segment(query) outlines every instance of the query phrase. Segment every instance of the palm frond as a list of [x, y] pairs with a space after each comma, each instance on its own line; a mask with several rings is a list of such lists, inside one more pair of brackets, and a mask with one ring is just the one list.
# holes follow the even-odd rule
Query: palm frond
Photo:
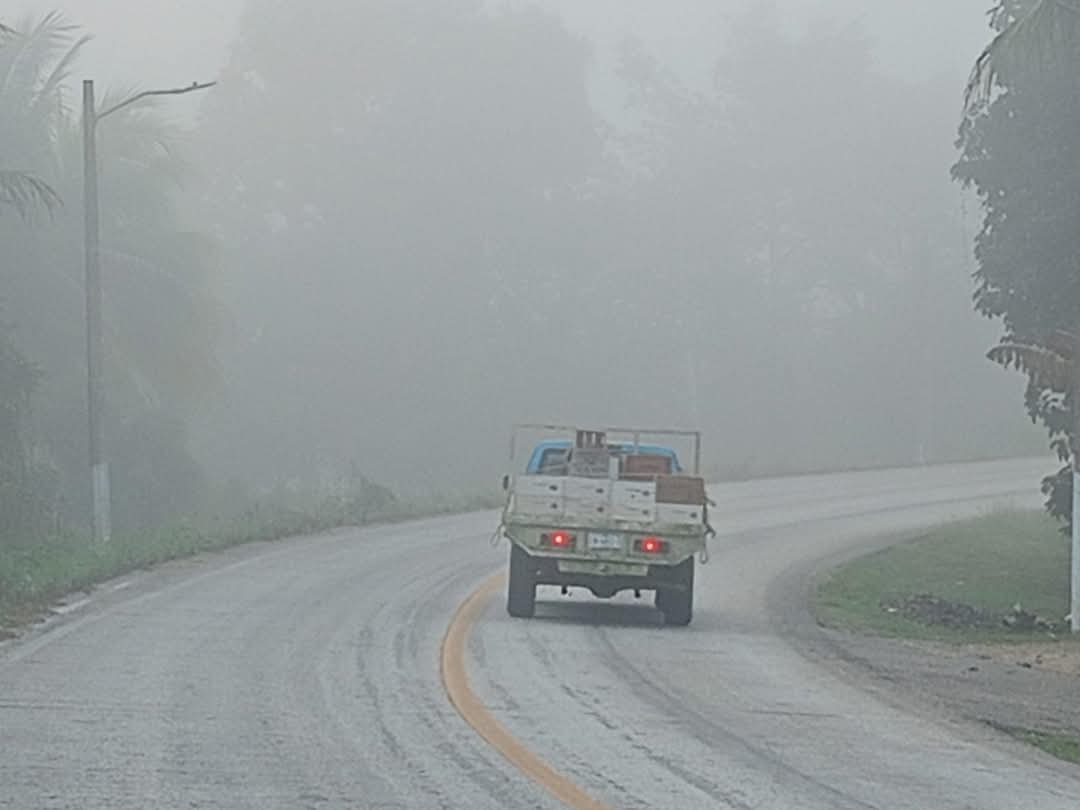
[[[160, 115], [155, 108], [156, 100], [152, 96], [120, 111], [117, 115], [120, 121], [105, 128], [101, 134], [102, 160], [114, 160], [137, 172], [158, 176], [169, 181], [178, 189], [194, 169], [183, 155], [183, 150], [177, 147], [183, 142], [179, 130], [166, 118]], [[106, 108], [117, 101], [129, 97], [135, 93], [110, 93], [103, 97], [102, 108]]]
[[1071, 331], [1061, 330], [1056, 330], [1041, 340], [1040, 343], [1071, 362], [1077, 362], [1080, 357], [1080, 335]]
[[1060, 67], [1066, 54], [1073, 58], [1080, 33], [1080, 0], [1038, 0], [1037, 4], [1025, 15], [998, 34], [977, 59], [965, 90], [965, 110], [970, 114], [976, 112], [992, 99], [995, 88], [1004, 76], [1019, 72], [1041, 72]]
[[76, 36], [76, 26], [67, 24], [59, 14], [53, 13], [36, 22], [25, 22], [21, 30], [9, 28], [10, 35], [0, 38], [0, 107], [4, 112], [0, 119], [0, 138], [4, 141], [9, 161], [15, 154], [23, 166], [41, 167], [48, 159], [48, 153], [53, 152], [61, 121], [71, 111], [67, 102], [65, 81], [88, 38]]
[[91, 39], [90, 35], [85, 35], [75, 40], [55, 64], [52, 71], [42, 81], [36, 92], [34, 103], [35, 111], [40, 112], [47, 104], [51, 111], [56, 111], [65, 114], [69, 113], [71, 109], [64, 104], [63, 85], [69, 77], [71, 68], [81, 51]]
[[35, 209], [42, 208], [51, 213], [62, 204], [60, 197], [50, 185], [39, 178], [27, 172], [7, 170], [0, 170], [0, 205], [11, 205], [22, 218], [29, 219]]
[[51, 12], [43, 17], [38, 23], [25, 25], [8, 44], [9, 52], [0, 68], [0, 99], [15, 89], [24, 97], [34, 97], [40, 89], [40, 75], [45, 65], [51, 64], [71, 47], [78, 26], [66, 22], [61, 12]]
[[[135, 83], [126, 83], [125, 84], [106, 87], [101, 91], [97, 100], [100, 112], [114, 106], [136, 95], [141, 90]], [[154, 103], [154, 97], [149, 97], [133, 105], [135, 108]]]
[[992, 348], [986, 356], [991, 360], [1006, 368], [1013, 368], [1027, 375], [1032, 384], [1037, 387], [1060, 391], [1067, 391], [1072, 384], [1073, 370], [1073, 363], [1070, 358], [1049, 347], [1032, 343], [1006, 342]]

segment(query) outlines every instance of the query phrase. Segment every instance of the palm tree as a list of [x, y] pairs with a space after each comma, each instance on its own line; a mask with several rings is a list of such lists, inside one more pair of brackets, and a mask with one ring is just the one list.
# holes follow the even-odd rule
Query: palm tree
[[[190, 168], [174, 148], [177, 134], [156, 115], [150, 101], [129, 107], [109, 118], [100, 155], [102, 175], [102, 251], [105, 273], [119, 281], [109, 291], [112, 313], [107, 336], [108, 352], [147, 405], [196, 397], [217, 381], [213, 345], [219, 318], [217, 303], [208, 292], [214, 245], [204, 236], [178, 227], [177, 192]], [[79, 119], [69, 103], [68, 79], [71, 69], [88, 39], [56, 12], [38, 20], [0, 29], [0, 204], [28, 217], [35, 210], [55, 210], [62, 200], [77, 200], [81, 186], [82, 145]], [[73, 271], [78, 267], [78, 222], [64, 217], [45, 245], [35, 248], [24, 264], [37, 266], [38, 287], [48, 288], [52, 318], [37, 318], [44, 325], [59, 318], [77, 322], [81, 317], [81, 281]], [[99, 103], [106, 109], [131, 92], [106, 93]], [[18, 257], [20, 244], [29, 241], [14, 233], [9, 255]], [[34, 334], [35, 326], [26, 323], [23, 331]]]
[[[69, 73], [87, 39], [57, 14], [2, 29], [0, 38], [0, 280], [19, 345], [41, 370], [33, 420], [66, 488], [75, 490], [84, 475], [84, 408], [82, 230], [78, 202], [82, 185], [81, 118], [72, 107]], [[215, 245], [203, 235], [184, 227], [178, 189], [190, 168], [179, 156], [177, 132], [143, 103], [123, 109], [103, 122], [100, 141], [102, 268], [109, 305], [106, 330], [111, 418], [121, 427], [113, 431], [115, 453], [137, 455], [126, 426], [154, 419], [181, 426], [160, 439], [163, 457], [171, 452], [183, 466], [182, 426], [195, 401], [219, 380], [215, 354], [220, 309], [211, 291]], [[51, 209], [55, 216], [35, 229], [25, 227], [7, 211], [27, 216]], [[0, 378], [0, 407], [13, 387]], [[106, 92], [100, 102], [104, 109], [121, 98]], [[0, 329], [0, 350], [7, 339]], [[71, 203], [59, 210], [61, 199]]]
[[[1007, 88], [1018, 79], [1037, 79], [1051, 73], [1057, 78], [1064, 76], [1076, 83], [1074, 89], [1080, 93], [1080, 76], [1075, 76], [1075, 68], [1080, 52], [1080, 0], [1001, 0], [991, 14], [991, 22], [998, 34], [976, 60], [965, 94], [966, 127], [970, 127], [973, 120], [985, 114], [998, 88]], [[1080, 393], [1073, 390], [1080, 371], [1077, 338], [1073, 333], [1060, 330], [1040, 340], [1024, 340], [1011, 333], [988, 354], [989, 358], [1007, 367], [1014, 367], [1027, 375], [1034, 390]]]
[[[977, 59], [964, 96], [968, 119], [984, 114], [997, 88], [1002, 86], [1008, 87], [1012, 79], [1023, 76], [1036, 77], [1052, 72], [1060, 75], [1073, 69], [1080, 54], [1080, 0], [1001, 0], [992, 13], [992, 24], [999, 33]], [[1077, 336], [1060, 330], [1041, 340], [1022, 340], [1010, 334], [988, 354], [989, 358], [1001, 364], [1024, 372], [1035, 389], [1056, 392], [1072, 391], [1078, 376]]]
[[1080, 47], [1080, 0], [1001, 0], [992, 13], [992, 22], [999, 33], [978, 58], [967, 87], [965, 98], [968, 113], [978, 112], [990, 99], [996, 86], [1007, 81], [1011, 74], [1050, 71], [1075, 58]]
[[[39, 209], [54, 212], [61, 202], [58, 192], [35, 169], [48, 168], [52, 144], [64, 113], [61, 87], [70, 65], [86, 40], [73, 38], [73, 30], [55, 13], [21, 31], [0, 23], [0, 208], [0, 214], [8, 207], [26, 221]], [[6, 329], [0, 329], [0, 514], [0, 538], [8, 539], [36, 532], [41, 515], [35, 507], [42, 497], [41, 487], [35, 486], [28, 458], [25, 430], [38, 372], [13, 343]], [[6, 248], [10, 259], [19, 256], [19, 244], [9, 238]]]
[[[978, 120], [993, 110], [1001, 90], [1005, 98], [1022, 87], [1030, 94], [1055, 88], [1047, 103], [1073, 103], [1080, 97], [1080, 75], [1076, 69], [1080, 58], [1080, 0], [1000, 0], [992, 19], [1000, 32], [977, 60], [965, 94], [965, 120], [961, 130], [967, 135], [976, 130]], [[991, 359], [1007, 367], [1012, 366], [1029, 376], [1027, 399], [1030, 414], [1040, 417], [1050, 430], [1053, 445], [1062, 461], [1071, 461], [1071, 477], [1066, 469], [1044, 480], [1043, 491], [1049, 495], [1048, 508], [1061, 516], [1068, 516], [1072, 538], [1071, 626], [1074, 633], [1080, 632], [1080, 519], [1074, 506], [1080, 503], [1080, 337], [1074, 328], [1025, 338], [1009, 331], [1004, 340], [988, 353]], [[1072, 499], [1061, 498], [1068, 483], [1072, 489]], [[1072, 132], [1063, 132], [1059, 138], [1072, 138]]]
[[53, 147], [67, 111], [63, 87], [71, 66], [88, 38], [76, 36], [76, 29], [54, 11], [35, 24], [25, 24], [16, 29], [0, 23], [0, 130], [0, 207], [10, 207], [26, 219], [37, 207], [52, 211], [60, 204], [60, 197], [51, 184], [42, 179], [41, 172], [50, 168]]

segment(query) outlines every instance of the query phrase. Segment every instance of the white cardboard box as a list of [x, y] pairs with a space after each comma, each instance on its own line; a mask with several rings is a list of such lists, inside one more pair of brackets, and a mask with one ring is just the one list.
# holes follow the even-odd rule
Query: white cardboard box
[[656, 510], [654, 506], [641, 506], [633, 507], [617, 503], [612, 505], [611, 517], [618, 520], [654, 522], [656, 518]]
[[656, 507], [657, 522], [664, 524], [701, 524], [703, 517], [703, 510], [702, 506], [658, 503]]
[[516, 494], [522, 496], [553, 497], [557, 498], [563, 496], [565, 478], [560, 476], [534, 475], [524, 475], [516, 478], [514, 482], [514, 490]]
[[611, 512], [608, 500], [604, 496], [575, 498], [569, 497], [564, 499], [564, 514], [569, 515], [592, 516], [594, 517], [605, 516]]
[[607, 479], [596, 479], [567, 477], [564, 483], [564, 494], [567, 498], [598, 499], [606, 501], [611, 491], [611, 482]]
[[612, 494], [613, 500], [627, 503], [642, 502], [654, 503], [656, 495], [656, 482], [622, 481], [614, 481], [612, 485]]
[[521, 495], [515, 493], [513, 504], [513, 511], [520, 514], [539, 515], [562, 516], [564, 512], [564, 502], [561, 496], [548, 497], [532, 495]]
[[625, 495], [613, 497], [611, 501], [612, 509], [616, 511], [632, 511], [647, 510], [655, 513], [656, 505], [655, 500], [642, 496]]

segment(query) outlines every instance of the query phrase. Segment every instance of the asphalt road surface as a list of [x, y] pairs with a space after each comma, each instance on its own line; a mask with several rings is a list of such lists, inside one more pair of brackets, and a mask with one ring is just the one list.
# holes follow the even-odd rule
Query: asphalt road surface
[[[485, 579], [504, 566], [507, 549], [487, 544], [498, 517], [485, 513], [259, 545], [169, 566], [105, 586], [23, 640], [0, 646], [0, 808], [290, 808], [558, 808], [560, 803], [481, 739], [449, 703], [440, 674], [440, 645], [458, 605]], [[1080, 772], [996, 733], [889, 697], [888, 690], [852, 678], [831, 664], [804, 609], [809, 574], [825, 564], [942, 520], [1005, 505], [1036, 505], [1035, 484], [1052, 462], [1012, 462], [763, 481], [714, 488], [716, 538], [709, 564], [699, 569], [695, 622], [687, 629], [661, 627], [649, 602], [624, 595], [610, 602], [543, 589], [535, 620], [511, 620], [497, 595], [474, 619], [465, 664], [475, 696], [517, 741], [607, 808], [997, 809], [1080, 808]]]

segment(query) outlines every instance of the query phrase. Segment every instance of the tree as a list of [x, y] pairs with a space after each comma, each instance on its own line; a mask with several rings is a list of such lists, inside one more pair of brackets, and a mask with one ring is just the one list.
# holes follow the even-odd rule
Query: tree
[[[714, 87], [694, 91], [680, 87], [638, 47], [630, 50], [624, 68], [643, 123], [627, 153], [639, 175], [634, 187], [637, 217], [625, 231], [643, 235], [619, 266], [663, 268], [654, 295], [639, 301], [646, 313], [674, 289], [693, 289], [692, 301], [673, 302], [668, 319], [694, 308], [699, 313], [693, 334], [699, 390], [729, 454], [763, 454], [761, 435], [745, 430], [748, 412], [770, 427], [770, 447], [782, 447], [784, 460], [798, 465], [928, 461], [974, 455], [997, 438], [975, 431], [963, 415], [978, 394], [996, 390], [992, 369], [969, 369], [967, 357], [988, 339], [964, 319], [970, 261], [957, 241], [959, 200], [945, 173], [951, 161], [947, 139], [955, 111], [954, 91], [941, 79], [913, 86], [884, 74], [874, 66], [872, 44], [856, 29], [820, 24], [799, 37], [786, 32], [780, 12], [765, 2], [738, 17], [716, 66]], [[665, 346], [661, 329], [651, 342]]]
[[1001, 381], [992, 368], [966, 369], [966, 357], [989, 340], [965, 315], [969, 260], [956, 239], [959, 199], [946, 174], [954, 107], [949, 84], [909, 87], [875, 70], [866, 37], [834, 26], [791, 37], [778, 13], [748, 17], [719, 52], [716, 86], [694, 90], [679, 86], [639, 49], [632, 90], [646, 103], [634, 110], [639, 129], [618, 135], [588, 104], [589, 50], [546, 13], [476, 0], [326, 0], [315, 18], [293, 3], [251, 0], [220, 91], [207, 99], [200, 138], [218, 167], [204, 196], [214, 205], [214, 227], [230, 237], [226, 276], [240, 337], [228, 359], [230, 393], [205, 444], [232, 473], [307, 475], [355, 459], [393, 484], [485, 483], [502, 460], [502, 426], [519, 419], [701, 424], [728, 467], [756, 455], [764, 466], [914, 461], [922, 438], [928, 460], [979, 453], [987, 434], [970, 429], [964, 406]]
[[[216, 244], [184, 221], [180, 185], [191, 173], [176, 128], [163, 122], [150, 105], [137, 105], [106, 119], [100, 129], [102, 264], [106, 295], [110, 451], [114, 458], [117, 531], [162, 519], [164, 506], [176, 512], [182, 500], [194, 508], [195, 500], [176, 498], [177, 493], [195, 494], [200, 483], [185, 444], [185, 423], [203, 395], [219, 382], [215, 352], [223, 318], [212, 288]], [[16, 216], [0, 217], [0, 277], [14, 345], [39, 370], [33, 420], [34, 455], [51, 466], [74, 516], [86, 515], [85, 349], [81, 197], [82, 179], [81, 120], [70, 103], [69, 74], [88, 38], [57, 13], [4, 30], [0, 48], [0, 166], [9, 171], [0, 177], [0, 201], [26, 213], [52, 208], [53, 216], [29, 229]], [[106, 93], [103, 105], [116, 98]]]
[[[0, 108], [5, 112], [0, 121], [0, 190], [0, 209], [11, 206], [22, 217], [27, 218], [37, 209], [53, 210], [61, 202], [58, 193], [26, 164], [15, 166], [10, 161], [16, 160], [40, 163], [57, 135], [63, 101], [60, 89], [70, 67], [87, 38], [72, 39], [73, 27], [67, 24], [59, 14], [53, 12], [36, 24], [27, 24], [19, 30], [0, 24]], [[29, 136], [33, 133], [45, 136], [45, 140], [35, 144]]]
[[1008, 87], [1009, 75], [1048, 78], [1047, 74], [1064, 70], [1075, 57], [1075, 44], [1080, 33], [1080, 7], [1075, 0], [999, 0], [990, 13], [991, 28], [996, 32], [995, 38], [978, 58], [966, 91], [966, 102], [969, 112], [980, 109], [989, 101], [997, 86]]
[[7, 334], [0, 334], [0, 542], [17, 538], [34, 530], [38, 513], [36, 492], [33, 487], [26, 432], [32, 396], [36, 381], [36, 370], [14, 346]]
[[[353, 460], [378, 466], [378, 479], [420, 486], [440, 481], [476, 481], [501, 457], [504, 443], [491, 425], [512, 423], [537, 401], [537, 391], [574, 383], [565, 376], [577, 373], [575, 330], [605, 328], [582, 314], [595, 268], [581, 258], [590, 235], [584, 214], [594, 178], [602, 169], [602, 139], [586, 93], [587, 49], [553, 17], [534, 9], [489, 11], [473, 0], [326, 0], [316, 17], [295, 3], [250, 2], [219, 91], [207, 97], [201, 136], [208, 160], [220, 165], [205, 196], [214, 207], [214, 226], [230, 236], [227, 279], [240, 337], [229, 360], [230, 395], [215, 420], [212, 452], [236, 474], [297, 476], [312, 480], [325, 468], [342, 468]], [[484, 449], [453, 455], [433, 474], [425, 464], [430, 448], [450, 433], [479, 437]]]
[[[1076, 405], [1076, 392], [1059, 377], [1044, 372], [1061, 354], [1053, 336], [1080, 327], [1080, 159], [1080, 5], [1060, 0], [1001, 0], [990, 16], [996, 35], [976, 64], [966, 92], [964, 115], [959, 134], [960, 157], [953, 169], [953, 177], [976, 193], [985, 211], [982, 228], [976, 239], [975, 308], [983, 315], [1001, 321], [1005, 329], [1001, 345], [990, 353], [992, 359], [1019, 367], [1030, 377], [1025, 399], [1030, 418], [1045, 425], [1063, 462], [1076, 452], [1078, 436], [1070, 415]], [[1071, 474], [1068, 466], [1043, 481], [1049, 511], [1069, 521]]]
[[[14, 538], [36, 529], [37, 495], [32, 484], [26, 432], [32, 396], [37, 380], [37, 370], [14, 345], [5, 326], [0, 333], [0, 540]], [[29, 171], [0, 168], [0, 212], [5, 207], [11, 207], [25, 220], [29, 220], [37, 208], [52, 210], [59, 202], [59, 197], [50, 185]], [[0, 87], [7, 88], [20, 80], [19, 60], [27, 51], [27, 39], [11, 28], [0, 24]], [[22, 108], [4, 105], [12, 99], [0, 92], [0, 108], [17, 114]]]

